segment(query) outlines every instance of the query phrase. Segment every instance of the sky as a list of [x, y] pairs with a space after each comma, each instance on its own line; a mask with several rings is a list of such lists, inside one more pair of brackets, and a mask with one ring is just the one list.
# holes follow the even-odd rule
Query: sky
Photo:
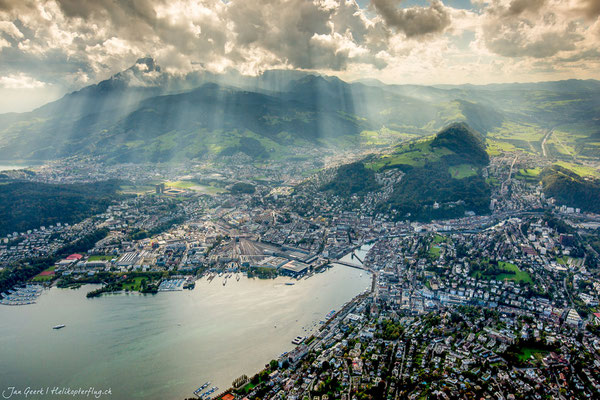
[[255, 75], [270, 69], [302, 69], [337, 76], [346, 80], [375, 78], [387, 83], [412, 84], [528, 82], [567, 79], [600, 79], [600, 0], [54, 0], [0, 0], [0, 112], [27, 111], [70, 92], [100, 81], [133, 65], [139, 57], [151, 56], [166, 73], [183, 74], [196, 70], [219, 72], [235, 69], [244, 74]]

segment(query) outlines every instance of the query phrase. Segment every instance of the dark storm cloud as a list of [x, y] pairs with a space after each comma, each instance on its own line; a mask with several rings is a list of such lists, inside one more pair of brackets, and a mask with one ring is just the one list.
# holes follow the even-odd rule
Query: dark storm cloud
[[509, 2], [503, 2], [499, 0], [493, 0], [484, 11], [482, 28], [483, 40], [488, 50], [496, 54], [507, 57], [525, 57], [541, 59], [548, 59], [562, 52], [587, 51], [578, 45], [586, 39], [586, 27], [581, 24], [581, 19], [589, 9], [582, 6], [588, 4], [588, 0], [581, 0], [577, 3], [571, 3], [564, 1], [540, 0], [513, 0]]
[[56, 0], [66, 16], [71, 17], [79, 17], [87, 19], [93, 16], [110, 16], [114, 23], [125, 23], [132, 20], [137, 21], [142, 20], [148, 22], [156, 19], [156, 14], [152, 5], [158, 2], [154, 2], [147, 0], [126, 0], [122, 1], [106, 0], [95, 0], [91, 1], [79, 0]]
[[168, 6], [170, 2], [161, 0], [126, 0], [120, 1], [106, 0], [83, 1], [79, 0], [56, 0], [66, 17], [73, 18], [80, 18], [98, 23], [109, 23], [118, 38], [136, 42], [158, 39], [164, 44], [176, 47], [183, 53], [204, 52], [212, 51], [223, 55], [226, 38], [222, 24], [216, 24], [207, 19], [203, 19], [191, 22], [202, 28], [200, 33], [192, 31], [189, 24], [183, 24], [173, 23], [165, 18], [159, 18], [155, 10], [156, 6]]
[[23, 10], [30, 10], [35, 8], [36, 4], [36, 0], [0, 0], [0, 12], [4, 11]]
[[38, 55], [23, 52], [13, 47], [2, 50], [2, 61], [0, 64], [0, 75], [6, 75], [17, 72], [23, 73], [34, 76], [42, 77], [44, 82], [53, 83], [61, 83], [64, 79], [64, 77], [81, 71], [90, 74], [94, 72], [85, 58], [75, 57], [66, 54], [59, 49], [55, 49], [48, 51], [44, 56], [42, 61]]
[[545, 58], [552, 56], [561, 51], [575, 50], [575, 43], [583, 38], [575, 33], [565, 32], [546, 32], [542, 34], [534, 40], [529, 40], [517, 30], [513, 32], [494, 37], [487, 41], [487, 45], [489, 49], [497, 54], [508, 57], [522, 57]]
[[[217, 56], [229, 58], [235, 63], [244, 62], [249, 51], [256, 50], [272, 53], [280, 62], [296, 68], [325, 68], [340, 70], [345, 68], [350, 60], [350, 50], [337, 48], [331, 41], [315, 40], [319, 35], [328, 35], [334, 32], [343, 32], [351, 26], [357, 33], [357, 37], [352, 39], [360, 46], [365, 43], [370, 30], [362, 19], [355, 14], [360, 10], [355, 2], [339, 2], [336, 7], [326, 7], [317, 2], [305, 0], [231, 0], [225, 6], [215, 1], [202, 2], [206, 7], [217, 11], [218, 19], [205, 18], [191, 22], [195, 30], [187, 23], [179, 24], [158, 16], [155, 10], [156, 6], [168, 6], [170, 2], [161, 0], [131, 0], [116, 2], [112, 0], [100, 0], [89, 2], [74, 0], [57, 0], [65, 16], [99, 22], [108, 20], [117, 37], [133, 42], [143, 41], [153, 37], [162, 45], [170, 45], [182, 54], [192, 57], [201, 63]], [[228, 23], [230, 22], [235, 38], [228, 37]], [[368, 62], [371, 58], [362, 58]]]
[[[166, 72], [183, 74], [199, 69], [220, 72], [233, 68], [243, 73], [255, 73], [274, 68], [294, 68], [341, 71], [340, 75], [356, 77], [363, 72], [385, 76], [392, 80], [408, 71], [425, 75], [421, 71], [449, 72], [445, 69], [447, 54], [454, 55], [456, 71], [480, 71], [479, 61], [462, 61], [477, 59], [472, 55], [543, 59], [571, 58], [595, 48], [600, 37], [600, 0], [477, 0], [478, 7], [471, 10], [458, 10], [433, 0], [423, 6], [409, 6], [400, 0], [371, 0], [369, 12], [351, 0], [0, 0], [0, 76], [15, 76], [15, 83], [23, 73], [42, 82], [59, 84], [70, 90], [104, 79], [131, 66], [137, 58], [151, 55]], [[473, 37], [468, 44], [458, 37]], [[502, 59], [508, 66], [512, 61]]]
[[[34, 31], [34, 36], [26, 38], [28, 42], [19, 46], [20, 50], [39, 55], [51, 48], [76, 57], [87, 58], [92, 70], [99, 72], [121, 68], [125, 57], [130, 64], [137, 56], [152, 54], [161, 64], [176, 69], [191, 68], [191, 64], [223, 67], [234, 65], [262, 70], [275, 66], [287, 66], [295, 68], [344, 70], [352, 63], [370, 64], [380, 69], [386, 64], [377, 54], [386, 48], [390, 33], [381, 21], [370, 22], [355, 1], [287, 0], [233, 0], [226, 2], [218, 0], [189, 1], [145, 0], [80, 0], [30, 1], [0, 0], [8, 19], [16, 20], [19, 15], [27, 15], [28, 24], [25, 28]], [[9, 43], [15, 47], [14, 40]]]
[[600, 0], [580, 0], [580, 5], [579, 9], [587, 18], [594, 19], [600, 16]]
[[510, 3], [507, 14], [512, 16], [519, 15], [524, 12], [531, 11], [535, 12], [539, 10], [546, 2], [546, 0], [514, 0]]
[[[318, 3], [302, 0], [273, 0], [269, 1], [230, 1], [227, 10], [228, 19], [233, 23], [237, 45], [249, 46], [267, 50], [280, 59], [297, 68], [327, 68], [335, 70], [345, 69], [348, 63], [352, 61], [350, 49], [339, 48], [339, 42], [347, 31], [351, 32], [351, 42], [357, 46], [369, 46], [376, 41], [369, 42], [370, 33], [382, 27], [369, 27], [356, 13], [360, 11], [355, 2], [341, 2], [335, 7], [325, 7]], [[370, 62], [367, 57], [360, 60]]]
[[403, 9], [398, 7], [402, 0], [371, 0], [371, 3], [382, 17], [387, 25], [396, 29], [402, 32], [408, 37], [415, 37], [444, 31], [451, 24], [451, 19], [450, 14], [441, 1], [437, 0], [432, 0], [430, 7], [412, 7]]
[[558, 59], [559, 62], [570, 63], [575, 63], [583, 61], [595, 61], [600, 60], [600, 51], [596, 49], [590, 49], [574, 54], [569, 57], [562, 57]]
[[[590, 19], [596, 19], [600, 14], [600, 0], [559, 0], [555, 1], [549, 0], [513, 0], [509, 1], [495, 0], [489, 0], [488, 6], [484, 8], [486, 13], [503, 17], [515, 17], [524, 14], [529, 14], [529, 16], [534, 16], [542, 13], [557, 12], [568, 10], [568, 14], [583, 17]], [[565, 13], [564, 17], [569, 17]]]

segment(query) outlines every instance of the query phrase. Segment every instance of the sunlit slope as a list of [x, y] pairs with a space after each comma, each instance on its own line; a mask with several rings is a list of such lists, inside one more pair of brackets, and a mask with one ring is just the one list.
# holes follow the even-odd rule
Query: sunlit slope
[[489, 157], [486, 151], [485, 140], [482, 135], [464, 123], [453, 123], [445, 128], [435, 135], [397, 145], [390, 153], [380, 156], [370, 157], [365, 163], [367, 167], [376, 171], [393, 168], [397, 168], [406, 171], [416, 168], [421, 168], [429, 164], [441, 162], [449, 167], [447, 168], [469, 165], [476, 169], [489, 163]]
[[555, 164], [546, 168], [539, 174], [542, 184], [544, 192], [547, 196], [555, 198], [557, 205], [565, 205], [580, 208], [585, 211], [600, 213], [600, 180], [597, 174], [588, 174], [586, 170], [577, 169], [576, 166], [563, 166]]
[[338, 149], [390, 144], [415, 135], [422, 135], [450, 121], [468, 119], [461, 110], [480, 107], [472, 103], [459, 101], [449, 105], [444, 101], [438, 104], [427, 99], [412, 97], [383, 88], [354, 83], [350, 84], [334, 78], [309, 75], [292, 81], [280, 92], [264, 90], [252, 91], [214, 83], [203, 84], [199, 88], [181, 93], [156, 96], [157, 88], [126, 88], [121, 81], [109, 81], [75, 93], [26, 115], [4, 117], [6, 124], [0, 128], [0, 159], [49, 159], [73, 155], [94, 155], [113, 162], [172, 161], [240, 153], [255, 158], [276, 158], [312, 149]]
[[[453, 123], [443, 129], [435, 135], [400, 145], [388, 154], [368, 157], [361, 162], [341, 167], [332, 181], [322, 187], [322, 191], [328, 191], [339, 196], [364, 195], [364, 189], [351, 191], [356, 180], [364, 182], [364, 187], [389, 192], [389, 196], [377, 205], [377, 210], [398, 219], [429, 220], [435, 218], [463, 216], [467, 210], [481, 214], [489, 212], [490, 190], [482, 175], [482, 169], [490, 163], [483, 136], [463, 123]], [[383, 189], [377, 182], [376, 173], [385, 174], [387, 170], [402, 170], [406, 174], [398, 181]]]
[[[110, 162], [163, 162], [241, 154], [256, 159], [275, 159], [296, 155], [348, 149], [356, 150], [390, 146], [405, 140], [428, 135], [453, 122], [463, 121], [487, 137], [491, 154], [518, 149], [567, 161], [596, 157], [600, 148], [600, 84], [595, 81], [571, 81], [520, 85], [458, 86], [429, 87], [412, 85], [388, 85], [375, 81], [347, 83], [337, 78], [310, 74], [298, 71], [268, 71], [258, 77], [235, 75], [192, 74], [185, 77], [175, 77], [162, 72], [152, 59], [140, 59], [136, 65], [96, 85], [92, 85], [29, 113], [0, 115], [0, 159], [30, 159], [45, 160], [74, 155], [93, 155]], [[455, 176], [471, 175], [467, 167], [460, 167]]]
[[[188, 93], [151, 98], [143, 102], [140, 107], [114, 126], [95, 150], [100, 154], [107, 144], [116, 149], [110, 157], [119, 160], [166, 160], [201, 157], [205, 155], [231, 155], [239, 153], [255, 158], [276, 158], [303, 152], [307, 149], [336, 148], [356, 148], [364, 143], [365, 133], [373, 131], [380, 140], [382, 131], [394, 129], [394, 120], [401, 121], [413, 131], [408, 134], [419, 134], [421, 127], [434, 120], [441, 109], [428, 103], [364, 85], [351, 85], [336, 78], [325, 78], [318, 76], [307, 76], [291, 82], [283, 92], [264, 91], [256, 92], [214, 84], [208, 84]], [[405, 133], [401, 126], [382, 143], [387, 144], [399, 140], [397, 136]]]
[[293, 152], [296, 146], [317, 146], [344, 136], [356, 135], [364, 129], [365, 122], [351, 116], [344, 115], [336, 110], [319, 109], [293, 100], [283, 100], [274, 96], [211, 84], [207, 84], [191, 92], [175, 95], [157, 97], [144, 101], [139, 108], [117, 123], [93, 149], [94, 153], [102, 154], [108, 145], [114, 149], [109, 156], [119, 161], [130, 160], [164, 161], [173, 159], [198, 158], [206, 154], [221, 155], [232, 155], [239, 152], [254, 158], [267, 158]]

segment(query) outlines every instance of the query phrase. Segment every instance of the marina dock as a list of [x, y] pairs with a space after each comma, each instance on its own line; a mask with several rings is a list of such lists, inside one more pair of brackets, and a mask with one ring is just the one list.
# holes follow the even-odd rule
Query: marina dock
[[0, 304], [13, 306], [20, 305], [34, 304], [43, 291], [43, 287], [40, 285], [29, 284], [22, 288], [11, 289], [6, 293], [1, 294]]

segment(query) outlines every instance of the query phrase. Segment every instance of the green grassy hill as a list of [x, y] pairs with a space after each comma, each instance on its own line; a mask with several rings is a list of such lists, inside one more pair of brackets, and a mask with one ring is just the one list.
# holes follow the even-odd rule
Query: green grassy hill
[[600, 180], [593, 177], [584, 175], [560, 165], [554, 164], [544, 169], [540, 174], [544, 192], [547, 196], [555, 198], [558, 205], [565, 205], [580, 208], [585, 211], [596, 212], [600, 212]]
[[392, 151], [384, 155], [372, 157], [366, 160], [366, 166], [375, 171], [397, 168], [406, 172], [416, 168], [422, 168], [429, 164], [441, 163], [446, 166], [453, 177], [459, 179], [471, 176], [483, 166], [489, 164], [489, 156], [486, 151], [485, 140], [482, 135], [470, 128], [466, 123], [458, 123], [450, 124], [435, 135], [403, 143], [394, 147]]
[[377, 211], [390, 215], [397, 219], [431, 220], [437, 218], [446, 218], [463, 216], [467, 210], [481, 214], [489, 212], [490, 188], [481, 175], [482, 168], [489, 164], [489, 158], [485, 148], [485, 141], [481, 135], [463, 123], [454, 123], [443, 129], [436, 135], [397, 146], [391, 153], [380, 156], [371, 156], [360, 162], [340, 167], [332, 181], [322, 187], [323, 191], [331, 191], [335, 194], [342, 197], [381, 189], [374, 175], [390, 169], [399, 169], [405, 173], [401, 180], [393, 184], [391, 194], [388, 198], [377, 205]]

